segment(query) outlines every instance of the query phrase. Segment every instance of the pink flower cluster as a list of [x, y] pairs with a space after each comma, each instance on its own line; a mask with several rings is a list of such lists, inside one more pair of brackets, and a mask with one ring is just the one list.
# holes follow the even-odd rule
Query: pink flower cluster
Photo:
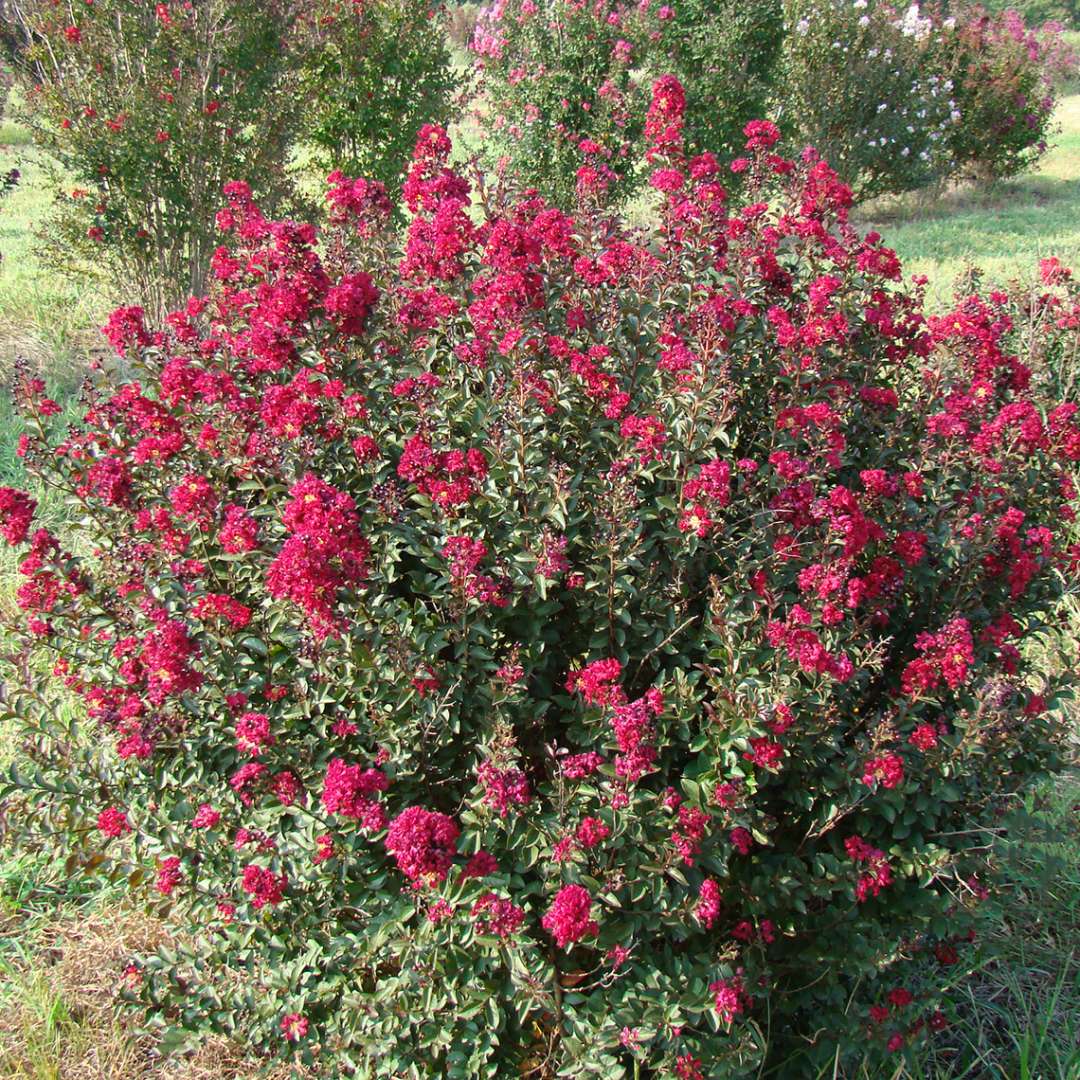
[[480, 540], [473, 541], [463, 536], [451, 536], [442, 549], [443, 557], [449, 561], [451, 578], [465, 596], [482, 604], [489, 604], [495, 607], [505, 607], [508, 603], [509, 584], [505, 579], [497, 580], [490, 575], [478, 573], [478, 568], [488, 553], [487, 546]]
[[512, 937], [521, 927], [525, 918], [525, 912], [508, 900], [499, 897], [495, 894], [489, 892], [482, 895], [474, 904], [471, 911], [479, 934], [492, 935], [501, 939]]
[[482, 451], [473, 447], [464, 452], [456, 450], [436, 453], [423, 435], [415, 435], [407, 441], [398, 464], [397, 472], [400, 477], [415, 484], [418, 491], [427, 496], [438, 506], [450, 510], [470, 502], [478, 492], [478, 486], [487, 476], [487, 460]]
[[8, 487], [0, 487], [0, 535], [12, 546], [20, 544], [26, 539], [36, 507], [36, 501], [24, 492]]
[[266, 868], [250, 863], [244, 868], [241, 883], [244, 890], [251, 898], [252, 907], [258, 910], [268, 905], [275, 906], [281, 902], [288, 884], [287, 877], [283, 874], [276, 874]]
[[731, 469], [728, 462], [714, 458], [700, 468], [696, 477], [683, 485], [682, 496], [687, 505], [680, 516], [679, 529], [685, 532], [692, 532], [700, 538], [705, 538], [716, 526], [718, 513], [729, 505], [731, 497]]
[[609, 658], [595, 661], [578, 671], [572, 671], [567, 678], [566, 687], [567, 691], [580, 693], [587, 705], [603, 706], [610, 704], [621, 704], [625, 699], [620, 683], [623, 668], [617, 659]]
[[97, 819], [97, 827], [104, 836], [111, 838], [117, 838], [131, 831], [126, 815], [123, 811], [115, 807], [108, 807], [99, 813]]
[[663, 711], [663, 697], [661, 691], [655, 688], [650, 690], [639, 700], [614, 706], [611, 722], [619, 752], [615, 760], [616, 773], [630, 783], [635, 783], [653, 768], [658, 753], [654, 740], [654, 721]]
[[351, 764], [340, 758], [333, 758], [328, 765], [323, 787], [322, 804], [328, 813], [354, 819], [360, 823], [360, 827], [366, 831], [377, 832], [385, 826], [386, 819], [384, 810], [377, 796], [389, 787], [389, 778], [378, 768], [364, 768], [357, 764]]
[[460, 829], [448, 815], [414, 806], [403, 811], [390, 822], [385, 841], [386, 852], [394, 856], [398, 869], [417, 887], [436, 883], [445, 879], [455, 856]]
[[881, 850], [874, 848], [859, 836], [853, 835], [843, 842], [849, 857], [857, 863], [865, 864], [867, 868], [860, 876], [856, 885], [856, 899], [861, 903], [872, 897], [877, 897], [883, 889], [893, 882], [892, 871], [888, 863], [886, 855]]
[[705, 878], [699, 888], [698, 899], [694, 907], [694, 917], [707, 929], [711, 929], [720, 916], [722, 908], [721, 893], [719, 885], [714, 878]]
[[886, 789], [892, 789], [903, 783], [904, 777], [904, 763], [902, 758], [894, 753], [887, 753], [879, 757], [868, 760], [865, 765], [861, 781], [868, 786], [879, 784]]
[[903, 692], [912, 696], [933, 692], [943, 683], [951, 689], [958, 689], [966, 681], [969, 669], [975, 662], [974, 645], [970, 625], [964, 617], [956, 617], [935, 633], [923, 632], [916, 638], [915, 647], [922, 657], [909, 662], [902, 673]]
[[566, 836], [555, 844], [552, 853], [553, 861], [560, 862], [571, 857], [575, 850], [587, 851], [597, 847], [611, 835], [611, 829], [601, 818], [586, 816], [582, 820], [573, 834]]
[[290, 490], [291, 501], [284, 507], [283, 520], [289, 535], [267, 573], [267, 589], [273, 597], [290, 599], [305, 612], [313, 633], [320, 638], [341, 632], [341, 622], [334, 612], [340, 590], [361, 584], [367, 577], [370, 545], [360, 534], [355, 504], [350, 496], [337, 490], [314, 474], [309, 473]]
[[477, 777], [484, 790], [483, 801], [501, 817], [506, 817], [511, 811], [511, 807], [523, 807], [528, 805], [531, 799], [531, 793], [528, 779], [519, 768], [500, 768], [491, 760], [482, 762], [477, 771]]
[[714, 996], [714, 1008], [724, 1023], [730, 1025], [736, 1017], [745, 1011], [746, 999], [741, 980], [737, 977], [732, 979], [723, 979], [713, 982], [709, 988]]
[[584, 938], [594, 936], [599, 930], [598, 922], [591, 917], [592, 900], [587, 890], [581, 885], [565, 885], [556, 894], [542, 920], [542, 925], [553, 937], [558, 947], [566, 949]]

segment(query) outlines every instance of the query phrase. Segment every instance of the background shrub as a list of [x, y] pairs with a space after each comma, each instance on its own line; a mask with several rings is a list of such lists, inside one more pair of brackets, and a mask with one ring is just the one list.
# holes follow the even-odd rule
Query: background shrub
[[905, 11], [863, 0], [798, 0], [788, 8], [789, 27], [776, 113], [790, 119], [798, 139], [819, 148], [862, 198], [914, 190], [939, 181], [973, 179], [985, 181], [1010, 177], [1032, 166], [1045, 151], [1058, 87], [1076, 62], [1056, 23], [1031, 31], [1014, 10], [993, 17], [980, 7], [960, 6], [947, 16], [939, 9], [911, 6]]
[[660, 74], [669, 73], [681, 79], [686, 93], [684, 138], [689, 151], [731, 155], [741, 144], [741, 128], [751, 118], [763, 114], [784, 29], [780, 0], [736, 4], [721, 0], [696, 0], [680, 5], [609, 2], [588, 5], [571, 0], [541, 7], [530, 0], [512, 0], [484, 9], [472, 42], [481, 60], [498, 150], [505, 150], [525, 186], [535, 186], [564, 207], [573, 203], [580, 168], [587, 168], [586, 185], [604, 178], [608, 197], [624, 197], [644, 182], [642, 123], [651, 84]]
[[873, 0], [793, 0], [787, 11], [788, 25], [777, 113], [789, 125], [795, 142], [815, 146], [853, 188], [858, 199], [918, 189], [948, 175], [950, 164], [947, 135], [965, 122], [956, 100], [953, 85], [937, 61], [937, 30], [930, 16], [922, 16], [914, 5], [903, 15], [890, 5]]
[[984, 6], [993, 13], [1000, 15], [1010, 10], [1016, 11], [1028, 27], [1039, 27], [1050, 21], [1057, 21], [1069, 29], [1080, 29], [1080, 5], [1074, 0], [1020, 0], [1014, 4], [1004, 0], [994, 0]]
[[1052, 24], [1039, 31], [1028, 29], [1015, 9], [995, 17], [979, 8], [968, 10], [952, 32], [941, 37], [939, 67], [948, 75], [963, 122], [950, 127], [947, 141], [953, 176], [985, 180], [1012, 177], [1031, 167], [1046, 150], [1057, 96], [1055, 86], [1061, 68], [1068, 66], [1070, 50], [1063, 45], [1058, 27]]
[[574, 203], [579, 168], [585, 166], [601, 177], [612, 198], [634, 188], [648, 83], [634, 70], [642, 62], [638, 35], [627, 27], [636, 16], [632, 10], [609, 0], [591, 5], [564, 0], [541, 6], [530, 0], [500, 0], [481, 12], [472, 42], [482, 67], [491, 134], [495, 135], [497, 152], [504, 152], [525, 186], [533, 186], [564, 207]]
[[[322, 251], [310, 226], [265, 220], [243, 184], [230, 184], [211, 294], [150, 331], [137, 307], [117, 310], [105, 332], [141, 380], [90, 393], [84, 427], [50, 437], [55, 406], [28, 376], [16, 388], [29, 428], [20, 450], [31, 470], [70, 499], [70, 535], [35, 530], [30, 497], [0, 488], [0, 532], [24, 553], [6, 701], [25, 752], [4, 790], [33, 795], [19, 810], [28, 840], [66, 833], [78, 864], [157, 890], [188, 943], [145, 959], [129, 975], [179, 1043], [210, 1029], [335, 1069], [468, 1076], [518, 1073], [740, 1075], [766, 1063], [806, 1071], [856, 1043], [890, 1055], [945, 1022], [940, 994], [966, 956], [987, 889], [984, 832], [1015, 791], [1055, 764], [1060, 698], [1072, 676], [1044, 669], [1058, 599], [1074, 586], [1078, 552], [1066, 543], [1080, 443], [1077, 409], [1036, 398], [1007, 293], [965, 296], [942, 318], [924, 317], [892, 251], [847, 224], [851, 192], [821, 160], [781, 158], [772, 124], [748, 124], [743, 199], [729, 208], [712, 158], [681, 156], [682, 87], [660, 79], [646, 120], [655, 188], [667, 195], [661, 223], [642, 236], [586, 209], [574, 218], [531, 197], [495, 205], [476, 223], [441, 129], [423, 129], [403, 195], [413, 220], [394, 265], [382, 193], [365, 182], [334, 181]], [[1067, 348], [1080, 326], [1080, 298], [1063, 267], [1047, 267], [1048, 334]], [[58, 715], [39, 673], [66, 687], [80, 707]]]
[[939, 9], [898, 8], [878, 0], [772, 0], [736, 5], [709, 0], [676, 6], [565, 3], [539, 9], [531, 0], [511, 0], [483, 10], [472, 40], [483, 70], [494, 143], [521, 178], [564, 206], [572, 202], [582, 167], [585, 185], [605, 184], [608, 197], [626, 197], [646, 179], [640, 163], [644, 133], [638, 122], [650, 82], [665, 72], [679, 77], [687, 96], [683, 136], [688, 152], [736, 153], [744, 123], [768, 110], [785, 119], [793, 146], [814, 145], [834, 166], [860, 199], [912, 191], [947, 179], [998, 179], [1028, 167], [1045, 151], [1049, 123], [1062, 75], [1076, 65], [1055, 24], [1028, 31], [1015, 11], [992, 17], [980, 8], [963, 7], [947, 17]]
[[213, 0], [195, 5], [106, 0], [70, 8], [36, 0], [11, 0], [8, 6], [15, 23], [6, 39], [26, 91], [22, 120], [61, 168], [59, 200], [45, 233], [53, 264], [98, 272], [161, 313], [184, 296], [203, 290], [215, 237], [213, 219], [224, 181], [245, 176], [269, 207], [289, 191], [283, 168], [300, 104], [288, 77], [288, 42], [295, 14], [287, 3]]
[[305, 40], [300, 54], [301, 138], [314, 152], [315, 162], [325, 170], [340, 168], [350, 175], [374, 178], [396, 193], [419, 127], [428, 122], [447, 123], [455, 82], [447, 46], [445, 10], [422, 0], [374, 0], [360, 4], [350, 0], [317, 0], [305, 14]]
[[735, 155], [742, 147], [742, 130], [747, 121], [766, 114], [773, 92], [783, 92], [775, 85], [778, 61], [784, 35], [784, 16], [782, 0], [755, 0], [738, 4], [725, 0], [692, 0], [675, 5], [671, 18], [659, 18], [655, 28], [646, 28], [648, 67], [650, 78], [669, 73], [678, 77], [686, 92], [684, 143], [689, 153], [709, 152], [726, 158]]

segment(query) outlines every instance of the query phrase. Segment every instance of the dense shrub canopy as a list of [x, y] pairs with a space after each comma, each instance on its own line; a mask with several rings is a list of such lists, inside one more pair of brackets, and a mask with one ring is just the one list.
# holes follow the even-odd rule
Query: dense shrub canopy
[[[175, 1033], [225, 1031], [346, 1073], [377, 1060], [379, 1076], [629, 1075], [734, 1076], [756, 1071], [763, 1054], [797, 1072], [832, 1058], [840, 1040], [893, 1052], [942, 1021], [938, 992], [969, 954], [974, 912], [987, 894], [982, 833], [1007, 795], [1053, 764], [1062, 684], [1034, 661], [1059, 595], [1074, 582], [1078, 552], [1068, 547], [1080, 429], [1074, 406], [1042, 407], [1013, 348], [1008, 295], [968, 296], [947, 317], [925, 318], [892, 250], [847, 224], [851, 193], [812, 151], [795, 162], [777, 155], [774, 125], [747, 124], [742, 201], [729, 204], [715, 159], [681, 154], [682, 87], [659, 79], [644, 127], [664, 214], [653, 232], [634, 232], [589, 200], [573, 217], [532, 196], [470, 213], [470, 186], [447, 165], [450, 143], [438, 127], [421, 131], [403, 195], [411, 220], [403, 253], [386, 239], [387, 199], [377, 184], [335, 179], [328, 232], [263, 218], [245, 185], [229, 185], [210, 291], [151, 331], [137, 308], [117, 310], [105, 330], [140, 380], [92, 392], [84, 425], [53, 443], [40, 383], [21, 384], [27, 466], [70, 498], [72, 535], [35, 529], [29, 495], [0, 490], [0, 529], [25, 551], [10, 706], [26, 737], [10, 789], [34, 794], [20, 812], [31, 837], [52, 824], [72, 835], [77, 859], [167, 897], [184, 943], [140, 962], [131, 979]], [[1047, 269], [1047, 333], [1076, 337], [1080, 308], [1063, 269]], [[80, 704], [58, 717], [27, 673], [43, 662]]]

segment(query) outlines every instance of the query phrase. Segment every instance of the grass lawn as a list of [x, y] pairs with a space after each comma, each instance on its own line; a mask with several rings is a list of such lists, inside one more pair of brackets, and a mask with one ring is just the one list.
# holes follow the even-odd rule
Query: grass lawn
[[18, 185], [0, 204], [0, 365], [6, 366], [17, 355], [23, 355], [43, 365], [51, 376], [61, 377], [66, 365], [77, 382], [76, 369], [87, 349], [98, 344], [98, 336], [93, 330], [105, 308], [103, 297], [77, 283], [48, 272], [36, 255], [35, 228], [47, 213], [51, 200], [42, 156], [27, 142], [26, 133], [9, 122], [0, 124], [0, 174], [17, 167], [21, 175]]
[[[138, 1034], [113, 1008], [127, 954], [160, 940], [164, 930], [114, 887], [101, 888], [67, 878], [61, 864], [46, 854], [18, 853], [6, 846], [0, 813], [0, 1077], [15, 1080], [133, 1080], [138, 1077], [208, 1080], [254, 1076], [255, 1066], [233, 1047], [217, 1042], [182, 1062], [156, 1059], [152, 1040]], [[953, 998], [959, 1020], [913, 1060], [900, 1059], [885, 1080], [1080, 1080], [1080, 771], [1075, 768], [1016, 806], [993, 842], [1000, 867], [998, 910], [978, 971], [959, 982]], [[980, 265], [993, 281], [1029, 276], [1039, 258], [1053, 254], [1080, 268], [1080, 96], [1079, 92], [1062, 100], [1056, 143], [1033, 174], [984, 190], [966, 189], [875, 204], [856, 215], [861, 225], [878, 229], [903, 257], [907, 271], [929, 275], [931, 303], [947, 303], [954, 278], [969, 264]], [[21, 184], [0, 206], [0, 370], [6, 373], [18, 355], [41, 368], [52, 390], [74, 415], [77, 389], [88, 355], [100, 347], [95, 329], [107, 309], [106, 297], [50, 273], [35, 256], [34, 227], [50, 206], [42, 162], [17, 126], [0, 122], [0, 173], [14, 167], [23, 172]], [[13, 450], [18, 431], [6, 400], [0, 398], [0, 484], [20, 483], [21, 468]], [[11, 566], [0, 563], [0, 605], [10, 596]], [[852, 1071], [830, 1071], [821, 1077], [882, 1077], [857, 1065]], [[0, 766], [19, 752], [0, 729]]]

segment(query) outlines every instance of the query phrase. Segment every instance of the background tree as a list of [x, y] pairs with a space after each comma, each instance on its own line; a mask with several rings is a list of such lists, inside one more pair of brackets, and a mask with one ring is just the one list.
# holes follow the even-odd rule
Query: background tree
[[301, 108], [290, 72], [290, 47], [298, 9], [287, 0], [210, 0], [197, 4], [99, 0], [93, 4], [55, 4], [41, 0], [9, 0], [11, 26], [5, 45], [24, 90], [19, 116], [56, 165], [57, 203], [44, 228], [45, 248], [56, 267], [88, 269], [159, 313], [204, 288], [211, 254], [218, 241], [213, 220], [225, 181], [244, 178], [270, 207], [280, 204], [292, 188], [284, 169]]
[[323, 170], [339, 169], [349, 176], [378, 179], [392, 194], [398, 191], [418, 129], [425, 123], [448, 123], [453, 95], [461, 84], [452, 67], [447, 42], [445, 8], [420, 0], [313, 0], [304, 17], [305, 40], [299, 54], [299, 91], [304, 102], [299, 132], [303, 143]]

